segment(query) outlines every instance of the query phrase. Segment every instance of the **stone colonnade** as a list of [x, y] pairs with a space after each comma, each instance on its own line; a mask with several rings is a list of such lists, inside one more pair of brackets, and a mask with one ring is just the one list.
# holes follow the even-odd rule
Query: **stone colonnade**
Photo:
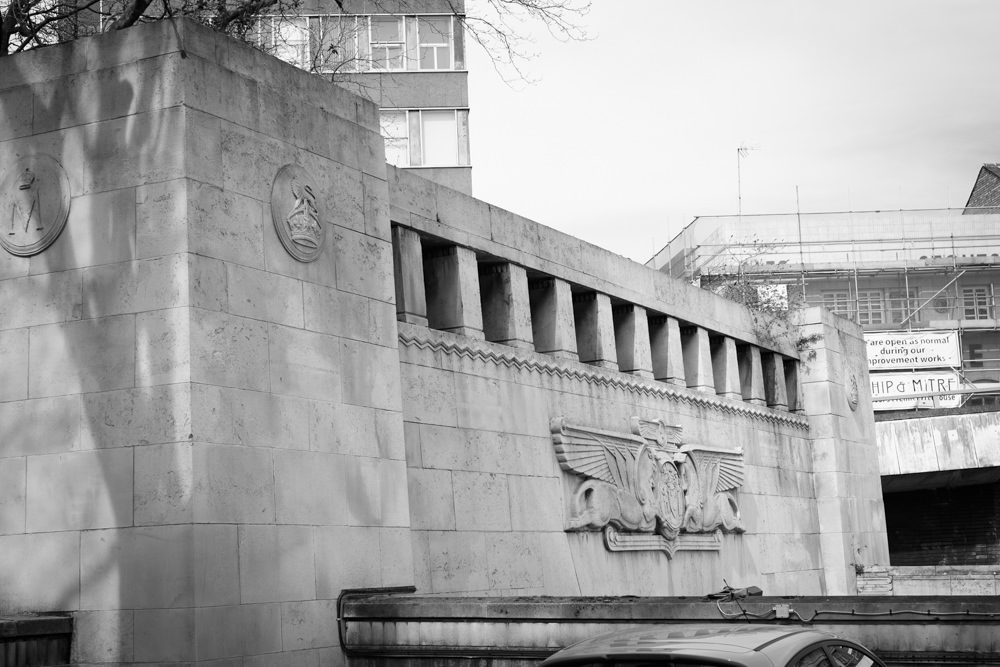
[[583, 363], [751, 404], [802, 414], [797, 360], [763, 348], [592, 289], [579, 286], [555, 276], [531, 273], [520, 265], [480, 253], [464, 246], [437, 242], [406, 226], [393, 226], [397, 320]]

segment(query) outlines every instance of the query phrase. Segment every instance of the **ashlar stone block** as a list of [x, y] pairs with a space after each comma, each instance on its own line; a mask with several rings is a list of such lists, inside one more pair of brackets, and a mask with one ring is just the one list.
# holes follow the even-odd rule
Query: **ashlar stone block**
[[424, 256], [425, 282], [429, 325], [433, 328], [484, 340], [478, 268], [475, 251], [457, 245], [430, 250]]
[[[379, 528], [347, 526], [325, 526], [315, 528], [316, 562], [324, 564], [317, 570], [317, 598], [335, 599], [343, 588], [369, 587], [381, 585]], [[352, 548], [345, 549], [345, 545], [352, 545]]]
[[364, 297], [314, 283], [302, 282], [304, 305], [305, 328], [309, 330], [359, 340], [368, 340], [372, 337], [371, 316], [371, 307], [381, 303]]
[[341, 290], [389, 303], [394, 299], [394, 280], [392, 272], [392, 244], [384, 240], [342, 228], [336, 227], [335, 234], [337, 259], [336, 264], [337, 287]]
[[508, 262], [481, 267], [480, 281], [485, 338], [490, 341], [528, 350], [534, 349], [527, 276], [525, 268]]
[[488, 589], [487, 564], [483, 556], [486, 552], [485, 533], [477, 531], [441, 532], [434, 531], [428, 534], [428, 555], [431, 584], [431, 592], [438, 593], [477, 591], [484, 591]]
[[80, 319], [82, 297], [80, 272], [76, 271], [65, 271], [31, 276], [24, 276], [0, 281], [0, 330], [8, 330], [40, 325], [57, 323]]
[[269, 604], [246, 604], [240, 605], [241, 616], [239, 625], [243, 643], [242, 654], [247, 655], [253, 655], [279, 652], [281, 648], [281, 627], [280, 606], [279, 602]]
[[273, 602], [312, 599], [316, 599], [315, 557], [313, 543], [313, 528], [305, 526], [256, 525], [240, 525], [239, 530], [239, 546], [241, 603]]
[[802, 398], [802, 390], [800, 368], [800, 363], [794, 359], [784, 360], [784, 370], [785, 382], [788, 398], [788, 407], [790, 411], [799, 414], [805, 414], [805, 407]]
[[304, 324], [303, 303], [303, 292], [301, 282], [287, 277], [234, 264], [227, 263], [228, 311], [234, 315], [267, 321], [292, 327], [302, 328]]
[[266, 448], [195, 443], [193, 454], [194, 490], [194, 519], [200, 523], [247, 523], [252, 522], [271, 523], [275, 516], [275, 493], [276, 477], [272, 465], [271, 452]]
[[240, 390], [230, 390], [235, 443], [255, 446], [294, 449], [309, 449], [309, 400], [265, 392], [256, 392]]
[[0, 383], [0, 402], [17, 401], [26, 399], [28, 394], [28, 345], [29, 333], [27, 328], [0, 332], [0, 368], [4, 369]]
[[788, 410], [788, 396], [783, 357], [777, 352], [767, 352], [762, 355], [764, 374], [764, 384], [767, 406], [781, 410]]
[[195, 608], [187, 609], [153, 609], [135, 610], [134, 617], [135, 656], [136, 662], [186, 662], [196, 660], [196, 637]]
[[490, 533], [486, 535], [486, 553], [489, 587], [493, 590], [514, 590], [528, 588], [541, 588], [544, 584], [543, 570], [540, 566], [540, 551], [535, 533]]
[[242, 656], [243, 640], [241, 624], [241, 611], [238, 605], [222, 606], [201, 607], [195, 609], [195, 647], [197, 657], [202, 660], [217, 660]]
[[5, 141], [11, 139], [30, 135], [32, 130], [32, 118], [33, 110], [32, 100], [34, 90], [29, 86], [18, 86], [0, 91], [0, 109], [4, 110], [7, 119], [0, 131], [0, 141]]
[[322, 599], [305, 601], [289, 602], [281, 604], [282, 634], [282, 645], [284, 650], [288, 651], [326, 647], [339, 646], [337, 624], [329, 622], [331, 617], [336, 617], [337, 609], [336, 599]]
[[74, 654], [80, 663], [124, 663], [131, 662], [133, 658], [134, 634], [133, 611], [106, 610], [78, 612], [74, 617]]
[[388, 527], [408, 527], [410, 522], [410, 513], [407, 486], [408, 474], [405, 461], [395, 460], [378, 460], [378, 468], [380, 483], [380, 491], [379, 500], [380, 506], [381, 526]]
[[742, 398], [740, 383], [736, 344], [735, 340], [727, 336], [711, 339], [711, 347], [714, 385], [717, 394], [727, 398], [739, 400]]
[[42, 532], [66, 530], [82, 530], [132, 525], [132, 486], [133, 454], [130, 448], [76, 452], [29, 457], [27, 464], [27, 531]]
[[346, 339], [341, 341], [342, 395], [343, 402], [351, 404], [396, 411], [401, 409], [401, 390], [399, 380], [399, 355], [396, 349]]
[[135, 313], [184, 306], [188, 304], [188, 264], [185, 256], [178, 254], [168, 256], [130, 262], [125, 262], [84, 269], [82, 273], [82, 318], [90, 318], [129, 313]]
[[[239, 194], [230, 189], [224, 190], [210, 185], [188, 181], [186, 208], [188, 218], [186, 230], [190, 250], [201, 255], [259, 269], [264, 269], [263, 229], [264, 223], [264, 207], [262, 202]], [[161, 239], [150, 238], [150, 247], [157, 247], [169, 243], [177, 243], [173, 238]]]
[[135, 378], [134, 346], [135, 336], [134, 316], [124, 315], [98, 319], [41, 326], [31, 329], [29, 359], [31, 378], [29, 392], [32, 397], [51, 396], [126, 388], [133, 386]]
[[763, 363], [762, 365], [761, 349], [755, 345], [737, 346], [737, 354], [739, 369], [741, 393], [743, 400], [753, 405], [762, 406], [766, 405], [764, 386]]
[[413, 585], [414, 575], [413, 552], [410, 528], [399, 528], [387, 527], [379, 529], [379, 543], [381, 559], [381, 577], [383, 586], [390, 586]]
[[379, 473], [379, 463], [376, 459], [356, 457], [345, 460], [346, 476], [345, 492], [346, 490], [347, 523], [354, 526], [377, 526], [382, 524], [382, 505], [381, 498], [383, 490]]
[[427, 327], [427, 304], [425, 292], [423, 253], [419, 234], [411, 229], [394, 225], [392, 234], [397, 320]]
[[[276, 393], [322, 400], [339, 401], [341, 397], [341, 341], [335, 337], [294, 328], [272, 325], [269, 330], [268, 341], [269, 359], [265, 360], [270, 370], [270, 390]], [[262, 387], [247, 387], [267, 389], [266, 385]]]
[[[191, 308], [191, 380], [198, 383], [265, 391], [269, 389], [268, 376], [268, 331], [265, 323], [222, 313]], [[280, 356], [272, 353], [270, 360], [272, 366]]]
[[563, 511], [562, 480], [552, 477], [535, 477], [515, 475], [509, 475], [507, 479], [510, 493], [511, 515], [511, 523], [513, 531], [549, 531], [558, 532], [564, 529]]
[[341, 525], [346, 523], [347, 478], [348, 468], [345, 464], [352, 460], [339, 455], [322, 452], [296, 451], [274, 451], [274, 479], [277, 522], [287, 524], [326, 525]]
[[136, 354], [135, 383], [139, 386], [148, 386], [184, 382], [191, 378], [191, 311], [184, 307], [140, 313], [136, 317]]
[[681, 335], [686, 383], [688, 387], [706, 393], [715, 393], [714, 378], [714, 372], [712, 361], [710, 340], [708, 331], [700, 327], [689, 327], [681, 330]]
[[188, 248], [187, 215], [187, 189], [190, 185], [186, 179], [177, 179], [170, 181], [146, 184], [136, 188], [136, 258], [148, 258], [186, 252]]
[[456, 526], [459, 531], [468, 530], [509, 531], [511, 527], [509, 494], [506, 475], [499, 474], [455, 471], [453, 477], [456, 513]]
[[[30, 260], [30, 273], [37, 274], [130, 261], [135, 259], [136, 193], [134, 188], [124, 188], [74, 198], [64, 230], [55, 241], [45, 252], [32, 256]], [[120, 159], [109, 156], [108, 161], [118, 163]]]
[[408, 485], [409, 503], [412, 509], [412, 527], [416, 530], [455, 530], [455, 507], [451, 471], [420, 468], [414, 468], [409, 471]]
[[80, 444], [80, 425], [82, 414], [81, 397], [76, 395], [62, 396], [22, 401], [0, 402], [0, 422], [4, 429], [4, 456], [15, 456], [61, 452], [78, 449]]
[[529, 293], [531, 312], [532, 334], [535, 351], [571, 360], [578, 361], [577, 344], [572, 294], [570, 284], [557, 278], [547, 278], [530, 282]]
[[679, 322], [674, 318], [660, 315], [655, 317], [648, 317], [651, 352], [651, 360], [654, 379], [677, 386], [686, 387], [683, 350]]
[[[3, 593], [4, 610], [47, 609], [75, 610], [80, 608], [80, 553], [81, 533], [74, 531], [8, 535], [0, 537], [0, 589]], [[25, 563], [31, 563], [33, 567], [25, 567]]]
[[573, 300], [578, 353], [580, 362], [614, 370], [618, 369], [614, 324], [610, 296], [596, 292], [586, 292], [573, 295]]
[[379, 456], [376, 420], [376, 410], [368, 407], [322, 401], [311, 401], [309, 407], [309, 424], [310, 450], [357, 456], [375, 457]]
[[403, 405], [403, 421], [454, 426], [458, 423], [457, 399], [454, 373], [447, 371], [408, 364], [401, 364], [402, 387], [407, 399]]
[[653, 379], [650, 339], [646, 310], [640, 306], [627, 304], [613, 308], [613, 315], [617, 358], [620, 371], [632, 374], [644, 378]]
[[25, 532], [26, 471], [26, 457], [21, 457], [0, 459], [0, 535], [20, 533]]
[[160, 525], [192, 522], [194, 518], [193, 503], [195, 481], [193, 466], [193, 446], [189, 441], [159, 445], [150, 445], [134, 448], [134, 508], [133, 513], [135, 525]]
[[[190, 525], [174, 525], [87, 531], [78, 535], [81, 553], [81, 609], [93, 610], [177, 608], [190, 606], [194, 599], [194, 571], [191, 565], [191, 554], [194, 543], [194, 527]], [[116, 563], [117, 567], [109, 568], [108, 563]]]

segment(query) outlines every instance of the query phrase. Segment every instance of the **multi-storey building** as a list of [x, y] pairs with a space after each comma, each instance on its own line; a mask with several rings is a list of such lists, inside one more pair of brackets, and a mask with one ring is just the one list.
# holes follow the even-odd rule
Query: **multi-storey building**
[[983, 565], [1000, 563], [1000, 418], [1000, 214], [993, 199], [1000, 191], [1000, 167], [985, 165], [965, 209], [915, 210], [698, 217], [648, 263], [655, 268], [712, 290], [740, 283], [774, 303], [822, 305], [864, 327], [869, 353], [871, 388], [875, 404], [892, 565]]
[[[955, 331], [961, 340], [960, 371], [969, 384], [1000, 383], [1000, 337], [997, 333], [997, 300], [1000, 289], [1000, 214], [985, 213], [972, 218], [962, 216], [966, 209], [945, 210], [890, 211], [698, 217], [650, 262], [669, 274], [710, 288], [737, 279], [777, 288], [789, 302], [823, 306], [862, 325], [866, 331]], [[986, 399], [972, 397], [974, 403]]]
[[380, 109], [387, 161], [394, 166], [418, 170], [421, 176], [465, 193], [471, 193], [471, 168], [469, 127], [468, 72], [466, 65], [464, 29], [464, 0], [345, 0], [317, 0], [300, 5], [295, 16], [269, 16], [262, 19], [258, 39], [261, 46], [284, 60], [323, 75], [376, 103]]

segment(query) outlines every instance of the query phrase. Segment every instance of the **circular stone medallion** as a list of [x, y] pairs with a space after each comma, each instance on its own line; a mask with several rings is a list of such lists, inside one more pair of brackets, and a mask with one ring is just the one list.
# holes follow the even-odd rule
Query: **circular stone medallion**
[[292, 257], [301, 262], [311, 262], [317, 259], [323, 250], [327, 226], [322, 222], [317, 197], [317, 189], [312, 179], [303, 168], [295, 164], [289, 164], [282, 167], [276, 176], [272, 187], [271, 200], [272, 219], [278, 236], [282, 244]]
[[52, 157], [41, 153], [20, 158], [5, 171], [0, 182], [0, 243], [10, 254], [26, 257], [40, 253], [53, 243], [65, 226], [70, 206], [70, 191], [68, 177], [60, 164]]
[[849, 381], [847, 392], [847, 399], [849, 407], [852, 411], [856, 411], [858, 407], [860, 398], [860, 391], [858, 381], [855, 375], [851, 374]]

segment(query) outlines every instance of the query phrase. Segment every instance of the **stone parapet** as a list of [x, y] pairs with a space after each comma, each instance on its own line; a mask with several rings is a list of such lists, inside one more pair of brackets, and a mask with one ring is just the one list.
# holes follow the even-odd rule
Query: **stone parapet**
[[[614, 253], [477, 199], [422, 179], [416, 174], [389, 166], [387, 172], [391, 198], [390, 218], [394, 224], [414, 229], [436, 243], [447, 242], [469, 247], [485, 257], [501, 258], [524, 267], [531, 274], [555, 276], [587, 291], [609, 295], [614, 301], [634, 304], [645, 308], [648, 313], [662, 313], [721, 335], [777, 351], [789, 358], [797, 358], [794, 336], [774, 335], [758, 336], [761, 327], [750, 310], [707, 290], [697, 289]], [[776, 322], [774, 332], [781, 332], [782, 325]]]

